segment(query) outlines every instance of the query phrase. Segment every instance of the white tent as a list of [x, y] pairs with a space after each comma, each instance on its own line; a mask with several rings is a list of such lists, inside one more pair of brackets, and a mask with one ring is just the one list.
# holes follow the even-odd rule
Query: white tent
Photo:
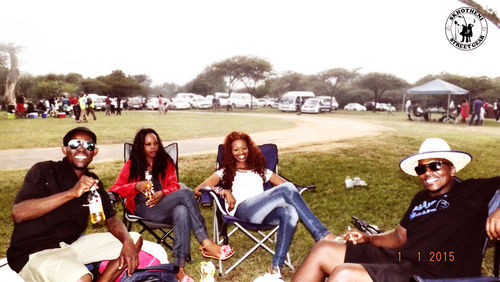
[[469, 91], [448, 82], [444, 81], [440, 79], [435, 79], [419, 86], [414, 87], [406, 90], [404, 95], [403, 102], [403, 109], [404, 107], [404, 103], [406, 99], [406, 94], [415, 94], [420, 95], [418, 94], [433, 95], [448, 95], [447, 117], [449, 114], [449, 108], [451, 97], [451, 95], [462, 95], [469, 94]]

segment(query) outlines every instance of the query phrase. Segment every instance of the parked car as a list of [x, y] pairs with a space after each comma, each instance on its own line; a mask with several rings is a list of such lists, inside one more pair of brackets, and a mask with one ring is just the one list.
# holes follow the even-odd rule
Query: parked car
[[290, 91], [286, 93], [280, 98], [278, 105], [278, 109], [281, 111], [292, 111], [292, 112], [297, 110], [296, 105], [296, 101], [298, 100], [299, 101], [301, 105], [303, 105], [305, 100], [312, 97], [316, 97], [314, 93], [310, 91]]
[[146, 104], [146, 108], [149, 110], [158, 110], [159, 108], [159, 99], [156, 97], [152, 97], [154, 98], [149, 98]]
[[367, 109], [366, 107], [358, 103], [348, 103], [348, 104], [344, 106], [344, 110], [353, 111], [366, 111]]
[[319, 98], [323, 100], [324, 104], [328, 105], [329, 107], [331, 104], [331, 110], [337, 110], [339, 106], [337, 101], [335, 97], [327, 96], [319, 96], [316, 98]]
[[188, 100], [181, 98], [173, 98], [171, 102], [168, 105], [168, 109], [179, 110], [186, 109], [190, 109], [191, 107], [191, 105]]
[[232, 93], [229, 97], [227, 104], [231, 105], [234, 108], [244, 108], [248, 109], [252, 107], [258, 107], [258, 103], [257, 98], [248, 93]]
[[191, 103], [193, 107], [193, 108], [200, 109], [210, 109], [213, 107], [212, 100], [213, 97], [206, 97], [200, 96], [194, 98]]
[[380, 106], [379, 107], [381, 111], [389, 111], [393, 112], [397, 109], [395, 107], [388, 103], [380, 103]]
[[94, 109], [100, 111], [105, 111], [106, 106], [106, 102], [105, 101], [107, 97], [108, 96], [99, 96], [94, 99]]
[[331, 108], [329, 104], [328, 105], [322, 100], [324, 99], [316, 98], [308, 98], [304, 103], [301, 108], [301, 112], [306, 113], [318, 113], [331, 111]]
[[386, 103], [378, 103], [377, 101], [376, 106], [374, 102], [368, 102], [364, 103], [364, 105], [367, 109], [369, 111], [373, 110], [375, 106], [375, 110], [380, 111], [394, 111], [396, 110], [394, 106], [391, 106], [389, 107], [390, 104]]
[[142, 110], [143, 108], [143, 103], [141, 98], [139, 97], [131, 97], [133, 98], [129, 98], [127, 102], [129, 111], [130, 110]]

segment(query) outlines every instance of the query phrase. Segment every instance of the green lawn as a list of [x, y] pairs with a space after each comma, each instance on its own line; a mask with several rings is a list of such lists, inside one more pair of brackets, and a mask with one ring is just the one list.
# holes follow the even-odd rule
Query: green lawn
[[233, 130], [238, 130], [249, 132], [276, 130], [293, 127], [294, 123], [286, 120], [277, 119], [270, 123], [265, 117], [253, 117], [249, 120], [247, 115], [235, 115], [231, 113], [246, 113], [242, 111], [235, 111], [230, 113], [222, 112], [214, 113], [210, 111], [169, 111], [167, 115], [161, 115], [157, 112], [149, 111], [124, 111], [121, 116], [107, 116], [102, 112], [97, 112], [97, 121], [90, 120], [86, 123], [77, 124], [72, 118], [59, 119], [53, 118], [23, 119], [7, 120], [5, 112], [0, 113], [0, 133], [2, 137], [0, 144], [0, 149], [29, 148], [54, 147], [60, 146], [63, 133], [78, 125], [86, 126], [92, 129], [98, 137], [98, 144], [111, 144], [131, 142], [138, 129], [145, 127], [155, 128], [164, 141], [201, 137], [208, 137], [223, 136]]
[[[392, 228], [399, 222], [413, 195], [422, 188], [417, 178], [406, 175], [399, 170], [398, 163], [405, 156], [417, 151], [420, 144], [426, 137], [440, 137], [448, 141], [452, 148], [469, 152], [474, 156], [473, 162], [459, 173], [460, 178], [483, 177], [499, 175], [500, 167], [497, 156], [500, 149], [500, 124], [488, 119], [482, 127], [467, 127], [457, 124], [442, 124], [435, 122], [407, 122], [402, 112], [390, 117], [383, 113], [357, 113], [337, 111], [325, 115], [332, 118], [349, 118], [382, 125], [396, 129], [374, 137], [352, 139], [333, 144], [323, 143], [313, 147], [319, 151], [312, 151], [305, 148], [297, 149], [285, 149], [280, 152], [280, 173], [300, 184], [317, 184], [317, 190], [303, 195], [311, 208], [330, 230], [337, 234], [343, 233], [350, 224], [350, 216], [355, 215], [386, 230]], [[2, 229], [0, 233], [0, 257], [4, 256], [9, 243], [12, 226], [9, 213], [13, 200], [25, 174], [25, 169], [14, 171], [0, 171], [2, 201], [0, 206]], [[180, 180], [190, 187], [194, 187], [214, 171], [215, 154], [197, 156], [181, 157], [179, 162]], [[245, 263], [220, 281], [251, 281], [264, 272], [271, 262], [271, 256], [260, 250], [250, 256]], [[296, 267], [300, 264], [313, 244], [313, 239], [301, 223], [293, 240], [291, 251], [292, 261]], [[111, 185], [122, 166], [120, 161], [95, 164], [93, 170], [100, 176], [106, 187]], [[192, 254], [194, 262], [185, 269], [198, 280], [199, 264], [203, 260], [198, 250], [199, 246], [192, 237]], [[344, 183], [345, 176], [358, 176], [368, 183], [368, 187], [346, 189]], [[230, 261], [238, 259], [245, 247], [249, 246], [249, 241], [243, 237], [238, 237], [230, 242], [237, 254]], [[183, 118], [193, 118], [192, 124], [201, 123], [208, 114], [194, 114], [182, 113]], [[492, 257], [490, 248], [483, 267], [483, 272], [489, 275], [492, 271]], [[202, 209], [211, 235], [212, 217], [212, 209]], [[154, 127], [159, 123], [156, 115], [151, 115], [151, 121], [143, 120], [144, 124]], [[287, 281], [292, 277], [293, 272], [285, 267], [283, 273]], [[62, 127], [53, 132], [59, 140], [66, 127]], [[15, 136], [3, 134], [2, 141]], [[109, 141], [107, 137], [102, 137], [103, 142], [111, 143], [119, 141]], [[128, 134], [133, 135], [137, 129], [133, 128]], [[115, 126], [111, 120], [109, 126]], [[166, 121], [171, 117], [169, 112]], [[197, 137], [203, 135], [194, 133]]]

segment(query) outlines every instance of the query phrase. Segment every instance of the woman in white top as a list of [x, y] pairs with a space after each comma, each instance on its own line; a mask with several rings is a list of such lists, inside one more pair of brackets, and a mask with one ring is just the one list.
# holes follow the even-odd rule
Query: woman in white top
[[[279, 225], [275, 254], [269, 272], [273, 274], [280, 272], [296, 229], [297, 222], [300, 218], [317, 241], [323, 239], [335, 239], [332, 234], [311, 211], [293, 184], [285, 180], [266, 168], [266, 160], [261, 151], [246, 133], [232, 131], [225, 139], [223, 147], [223, 156], [220, 169], [195, 188], [195, 194], [201, 196], [200, 189], [206, 186], [221, 186], [223, 194], [226, 200], [226, 208], [229, 213], [252, 223], [261, 224]], [[269, 181], [276, 187], [264, 191], [263, 184]]]

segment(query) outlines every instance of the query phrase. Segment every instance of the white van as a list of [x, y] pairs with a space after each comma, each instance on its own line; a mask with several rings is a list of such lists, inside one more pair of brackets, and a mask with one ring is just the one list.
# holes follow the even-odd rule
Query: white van
[[315, 97], [315, 94], [311, 91], [290, 91], [286, 93], [280, 98], [280, 99], [278, 103], [278, 110], [283, 111], [293, 111], [293, 112], [297, 110], [296, 104], [297, 98], [302, 106], [303, 102], [307, 99], [313, 97]]
[[329, 110], [337, 110], [338, 108], [338, 102], [337, 102], [335, 97], [327, 96], [319, 96], [316, 98], [322, 99], [325, 104], [329, 106], [331, 105], [331, 109]]
[[248, 109], [252, 107], [253, 104], [255, 108], [259, 105], [257, 99], [250, 94], [248, 93], [231, 93], [227, 102], [227, 104], [232, 106], [234, 108], [244, 108]]

